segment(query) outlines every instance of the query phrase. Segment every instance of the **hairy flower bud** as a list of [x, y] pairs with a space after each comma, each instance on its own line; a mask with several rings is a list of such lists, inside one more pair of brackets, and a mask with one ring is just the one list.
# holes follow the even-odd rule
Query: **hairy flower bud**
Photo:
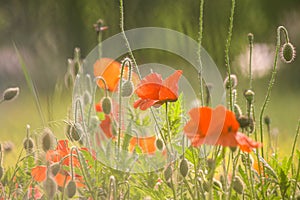
[[71, 128], [71, 132], [70, 134], [71, 138], [75, 141], [79, 141], [82, 137], [84, 135], [84, 131], [82, 125], [80, 123], [76, 122]]
[[44, 182], [43, 184], [46, 196], [49, 198], [47, 199], [54, 199], [54, 197], [57, 191], [57, 185], [53, 178], [48, 176]]
[[184, 158], [183, 158], [180, 163], [180, 172], [183, 177], [186, 177], [188, 173], [189, 169], [188, 163], [186, 159]]
[[244, 190], [244, 184], [240, 177], [236, 176], [233, 180], [233, 188], [238, 194], [242, 194]]
[[156, 146], [158, 150], [162, 150], [164, 145], [162, 140], [159, 138], [157, 138], [156, 141]]
[[53, 146], [54, 140], [52, 131], [48, 128], [45, 128], [44, 131], [42, 138], [42, 147], [44, 151], [45, 152], [46, 152], [52, 148]]
[[76, 184], [74, 180], [70, 180], [66, 187], [67, 194], [68, 198], [72, 198], [76, 193], [76, 188], [77, 190], [76, 185]]
[[295, 48], [291, 43], [287, 42], [288, 43], [285, 43], [282, 47], [280, 51], [280, 56], [282, 61], [286, 63], [290, 63], [294, 61], [296, 54]]
[[55, 162], [57, 163], [52, 163], [54, 164], [50, 165], [50, 169], [53, 176], [56, 176], [60, 169], [60, 163], [59, 162]]
[[248, 102], [248, 103], [252, 103], [254, 99], [255, 93], [251, 90], [249, 89], [245, 91], [244, 94], [245, 97]]
[[26, 151], [31, 151], [32, 150], [34, 146], [34, 142], [32, 138], [30, 137], [26, 138], [25, 138], [23, 142], [23, 146]]
[[[230, 75], [230, 81], [228, 76], [227, 76], [224, 81], [224, 85], [226, 89], [229, 89], [231, 87], [231, 88], [235, 88], [236, 87], [238, 83], [237, 76], [233, 74]], [[230, 84], [231, 81], [231, 85]]]
[[108, 97], [104, 97], [101, 102], [102, 108], [104, 113], [108, 115], [109, 114], [111, 113], [112, 103], [110, 98]]
[[15, 88], [10, 88], [6, 89], [3, 93], [3, 100], [7, 101], [11, 101], [15, 99], [19, 94], [19, 87], [13, 87]]
[[165, 180], [168, 181], [172, 176], [172, 169], [171, 165], [167, 165], [169, 166], [165, 169], [164, 174]]
[[133, 91], [133, 86], [134, 88], [132, 81], [127, 80], [127, 81], [124, 82], [122, 86], [122, 90], [121, 93], [122, 97], [130, 97], [132, 95]]

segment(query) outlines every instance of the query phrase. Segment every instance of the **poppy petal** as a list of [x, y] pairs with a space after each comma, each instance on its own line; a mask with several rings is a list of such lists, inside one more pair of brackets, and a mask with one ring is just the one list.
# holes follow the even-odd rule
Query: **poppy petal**
[[166, 79], [165, 79], [163, 83], [163, 87], [160, 88], [159, 95], [159, 100], [162, 101], [176, 101], [178, 98], [178, 82], [182, 74], [182, 71], [180, 70], [178, 70], [176, 71]]
[[159, 98], [159, 91], [163, 83], [161, 75], [160, 75], [156, 73], [151, 73], [142, 79], [140, 84], [138, 85], [136, 90], [135, 91], [135, 92], [139, 97], [143, 99], [147, 99], [158, 100]]
[[41, 166], [37, 166], [33, 168], [32, 167], [31, 174], [32, 176], [35, 181], [40, 182], [44, 181], [46, 179], [47, 167], [43, 165], [39, 165]]

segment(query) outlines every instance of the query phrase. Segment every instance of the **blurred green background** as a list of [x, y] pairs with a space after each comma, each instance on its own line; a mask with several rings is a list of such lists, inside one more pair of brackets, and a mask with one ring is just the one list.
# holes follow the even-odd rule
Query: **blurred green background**
[[[103, 33], [104, 39], [120, 32], [119, 23], [119, 2], [115, 0], [91, 0], [87, 1], [73, 0], [57, 1], [59, 0], [27, 1], [13, 0], [9, 1], [0, 0], [0, 92], [10, 86], [19, 86], [21, 90], [19, 98], [13, 102], [7, 102], [0, 105], [0, 142], [11, 141], [18, 147], [26, 134], [26, 124], [30, 124], [33, 132], [39, 132], [42, 125], [32, 97], [25, 82], [13, 44], [15, 42], [26, 62], [41, 98], [44, 114], [49, 121], [55, 121], [50, 125], [57, 129], [56, 134], [63, 138], [62, 120], [66, 119], [71, 99], [71, 93], [64, 89], [63, 81], [67, 66], [67, 58], [72, 57], [74, 48], [80, 46], [83, 58], [97, 45], [96, 34], [92, 25], [101, 17], [110, 28]], [[242, 97], [242, 93], [247, 87], [247, 75], [243, 72], [241, 65], [248, 66], [248, 60], [242, 59], [247, 49], [247, 35], [250, 31], [254, 34], [255, 42], [258, 46], [257, 59], [253, 67], [270, 68], [273, 61], [272, 52], [274, 52], [276, 41], [276, 30], [279, 25], [284, 25], [289, 31], [290, 40], [296, 47], [300, 46], [300, 0], [263, 0], [237, 0], [232, 41], [230, 52], [231, 65], [233, 73], [237, 74], [239, 81], [238, 91], [240, 95], [239, 101], [245, 111], [245, 101]], [[150, 26], [170, 28], [181, 32], [197, 40], [198, 35], [199, 1], [193, 0], [151, 0], [125, 0], [125, 29]], [[300, 78], [300, 61], [296, 58], [295, 62], [289, 65], [279, 62], [279, 71], [270, 102], [266, 112], [272, 119], [272, 128], [277, 128], [280, 144], [283, 152], [287, 152], [295, 133], [298, 119], [300, 115]], [[228, 27], [231, 2], [227, 0], [211, 0], [204, 3], [204, 29], [203, 46], [215, 61], [223, 76], [225, 78], [224, 57], [224, 50]], [[271, 74], [269, 70], [263, 71], [258, 70], [254, 82], [254, 89], [256, 93], [256, 114], [260, 111], [261, 104], [266, 92], [267, 84]], [[136, 53], [138, 63], [154, 62], [152, 59], [164, 60], [169, 58], [161, 58], [159, 53], [147, 52]], [[18, 151], [14, 150], [10, 155], [17, 155]], [[172, 65], [174, 61], [170, 60], [168, 64]]]

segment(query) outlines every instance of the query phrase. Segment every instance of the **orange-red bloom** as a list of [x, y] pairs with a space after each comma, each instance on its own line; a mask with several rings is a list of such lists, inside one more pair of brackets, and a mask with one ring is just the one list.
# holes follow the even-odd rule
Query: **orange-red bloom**
[[182, 70], [177, 70], [177, 71], [163, 81], [161, 75], [160, 75], [156, 73], [152, 73], [143, 78], [135, 91], [139, 98], [135, 103], [134, 101], [134, 108], [138, 107], [142, 110], [146, 110], [148, 108], [152, 106], [160, 107], [163, 103], [168, 102], [176, 101], [178, 98], [178, 82], [182, 74]]
[[[42, 182], [46, 180], [47, 172], [47, 166], [43, 165], [42, 165], [32, 168], [31, 174], [34, 180], [38, 182]], [[67, 171], [63, 170], [60, 170], [54, 177], [54, 179], [57, 185], [61, 187], [63, 187], [71, 180], [71, 176], [70, 175]], [[76, 175], [74, 176], [77, 187], [84, 187], [83, 180], [82, 176]]]
[[136, 138], [138, 137], [132, 137], [130, 141], [129, 148], [130, 151], [133, 151], [136, 146], [139, 146], [140, 149], [141, 147], [142, 153], [146, 153], [151, 154], [155, 153], [156, 149], [156, 145], [155, 144], [156, 140], [156, 136], [152, 136], [150, 137], [142, 137]]
[[233, 147], [239, 146], [241, 150], [247, 152], [251, 152], [252, 148], [259, 148], [261, 145], [261, 143], [252, 140], [242, 133], [238, 132], [239, 127], [239, 123], [237, 121], [233, 112], [229, 111], [223, 106], [218, 106], [215, 110], [208, 107], [193, 108], [189, 111], [190, 119], [187, 123], [184, 128], [184, 132], [191, 141], [193, 146], [197, 147], [203, 144], [213, 145], [217, 145]]
[[[96, 61], [94, 65], [94, 76], [102, 76], [106, 82], [109, 91], [114, 92], [117, 90], [120, 78], [121, 68], [121, 63], [118, 62], [110, 58], [101, 58]], [[128, 68], [129, 67], [125, 66], [124, 71], [124, 76], [123, 78], [127, 79], [128, 77]], [[135, 84], [138, 80], [138, 76], [134, 73], [132, 73], [132, 79]], [[99, 87], [104, 89], [104, 85], [102, 81], [100, 79], [97, 83]]]

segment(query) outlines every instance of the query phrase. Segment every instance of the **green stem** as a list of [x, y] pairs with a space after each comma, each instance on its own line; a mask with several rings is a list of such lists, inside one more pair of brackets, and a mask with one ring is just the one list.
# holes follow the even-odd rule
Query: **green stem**
[[[293, 162], [293, 160], [295, 149], [299, 134], [300, 130], [300, 121], [299, 119], [298, 124], [295, 137], [294, 139], [291, 155], [291, 160], [293, 164]], [[291, 167], [292, 165], [292, 174], [294, 174], [294, 170], [293, 165], [292, 163]]]
[[227, 72], [230, 87], [229, 88], [230, 107], [230, 110], [233, 110], [232, 92], [232, 88], [231, 71], [229, 57], [229, 50], [231, 43], [232, 33], [233, 27], [233, 23], [235, 7], [235, 0], [232, 0], [230, 19], [229, 18], [230, 23], [229, 26], [228, 34], [226, 42], [225, 51], [225, 64]]
[[229, 189], [229, 192], [227, 198], [229, 200], [231, 199], [232, 188], [233, 186], [233, 181], [235, 177], [236, 169], [240, 154], [240, 150], [239, 149], [238, 153], [234, 159], [233, 156], [233, 151], [231, 155], [232, 157], [233, 164], [232, 177]]
[[249, 41], [249, 48], [250, 52], [249, 59], [249, 87], [252, 91], [252, 84], [253, 80], [252, 75], [252, 59], [253, 43], [253, 35], [252, 35], [248, 37], [251, 37]]
[[300, 175], [300, 158], [299, 156], [298, 163], [298, 167], [296, 176], [295, 181], [293, 192], [292, 199], [295, 199], [296, 189], [297, 191], [298, 178]]
[[204, 104], [204, 96], [203, 79], [202, 77], [203, 73], [203, 68], [201, 60], [201, 47], [203, 35], [203, 14], [204, 0], [200, 0], [200, 4], [199, 27], [198, 45], [198, 51], [197, 51], [199, 63], [199, 68], [200, 66], [199, 72], [200, 90], [201, 106], [205, 105]]
[[172, 154], [174, 153], [171, 140], [171, 133], [169, 121], [168, 112], [168, 102], [165, 103], [165, 107], [166, 117], [167, 125], [168, 135], [167, 133], [168, 139], [169, 141], [171, 146], [171, 150]]
[[[264, 140], [263, 135], [263, 118], [264, 114], [267, 104], [270, 100], [270, 97], [273, 86], [275, 82], [277, 71], [277, 65], [278, 57], [280, 46], [281, 39], [280, 34], [281, 29], [284, 32], [286, 41], [288, 42], [289, 40], [287, 31], [285, 27], [281, 26], [280, 25], [277, 29], [277, 40], [275, 54], [274, 62], [273, 67], [271, 78], [269, 82], [269, 83], [266, 96], [261, 109], [260, 116], [260, 130], [261, 138], [261, 142], [262, 144]], [[264, 158], [264, 154], [263, 145], [261, 148], [261, 153], [263, 158]]]

